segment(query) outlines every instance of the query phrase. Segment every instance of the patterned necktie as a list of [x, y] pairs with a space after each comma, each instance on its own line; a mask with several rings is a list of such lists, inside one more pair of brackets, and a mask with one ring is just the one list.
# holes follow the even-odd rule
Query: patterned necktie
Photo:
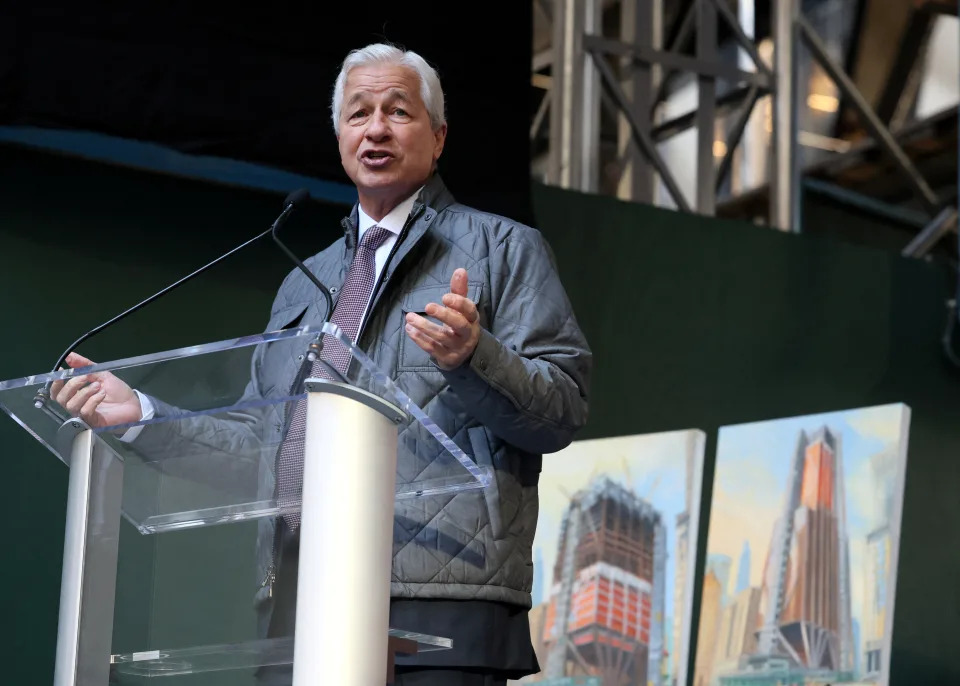
[[[375, 283], [375, 252], [392, 233], [388, 230], [378, 226], [373, 226], [365, 231], [352, 262], [331, 319], [349, 339], [355, 341]], [[306, 417], [306, 399], [296, 401], [288, 430], [278, 453], [276, 470], [278, 506], [283, 507], [296, 503], [301, 498]], [[321, 358], [345, 376], [351, 359], [350, 351], [334, 338], [325, 335]], [[316, 378], [332, 378], [322, 361], [318, 360], [312, 364], [309, 376]], [[296, 532], [300, 523], [300, 513], [284, 514], [284, 519], [291, 530]]]

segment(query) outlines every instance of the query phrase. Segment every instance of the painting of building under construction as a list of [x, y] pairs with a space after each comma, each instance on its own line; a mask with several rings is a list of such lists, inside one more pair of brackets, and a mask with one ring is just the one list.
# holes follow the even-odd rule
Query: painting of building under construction
[[[694, 686], [758, 686], [859, 683], [886, 684], [907, 438], [910, 409], [898, 404], [726, 427], [719, 434], [694, 673]], [[736, 559], [735, 585], [731, 572]]]
[[578, 441], [563, 451], [545, 457], [539, 488], [541, 505], [534, 547], [535, 582], [531, 629], [542, 672], [523, 681], [551, 685], [587, 683], [599, 686], [677, 686], [685, 683], [697, 524], [699, 511], [704, 435], [697, 430]]

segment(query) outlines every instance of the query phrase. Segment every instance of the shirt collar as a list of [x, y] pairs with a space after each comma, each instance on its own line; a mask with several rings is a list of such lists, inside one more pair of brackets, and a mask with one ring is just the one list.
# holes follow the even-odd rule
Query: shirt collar
[[416, 199], [422, 188], [421, 187], [387, 214], [383, 219], [378, 222], [367, 215], [358, 204], [358, 239], [362, 239], [366, 230], [375, 225], [379, 226], [386, 229], [396, 235], [400, 234], [412, 209]]

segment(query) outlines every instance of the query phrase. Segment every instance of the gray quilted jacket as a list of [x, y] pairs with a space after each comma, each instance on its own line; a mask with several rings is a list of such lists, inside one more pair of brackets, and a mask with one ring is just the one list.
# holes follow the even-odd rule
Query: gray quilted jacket
[[[395, 514], [392, 596], [403, 597], [498, 600], [529, 607], [532, 582], [532, 548], [538, 512], [537, 486], [543, 454], [563, 449], [587, 419], [587, 396], [592, 357], [560, 281], [550, 250], [539, 231], [456, 203], [436, 174], [420, 194], [378, 283], [358, 344], [477, 464], [494, 469], [494, 481], [487, 489], [398, 501]], [[455, 371], [443, 372], [404, 334], [404, 313], [424, 311], [426, 303], [440, 302], [456, 267], [468, 271], [468, 296], [478, 304], [482, 333], [471, 360]], [[326, 308], [314, 285], [296, 269], [284, 280], [273, 304], [267, 330], [322, 323]], [[254, 359], [248, 398], [282, 394], [290, 386], [303, 362], [303, 350], [276, 343]], [[283, 419], [272, 408], [228, 430], [209, 426], [210, 418], [199, 419], [194, 431], [216, 435], [226, 461], [232, 451], [251, 454], [250, 443], [278, 441]], [[304, 263], [336, 296], [347, 274], [357, 240], [357, 208], [343, 222], [345, 236]], [[174, 443], [198, 439], [191, 432], [184, 422], [153, 425], [136, 441], [145, 449], [171, 449]], [[273, 524], [261, 519], [258, 553], [260, 579], [268, 574], [272, 558]], [[250, 469], [256, 469], [262, 496], [273, 494], [272, 462], [265, 453]], [[269, 595], [264, 587], [257, 593], [263, 616], [269, 616]], [[398, 465], [399, 472], [427, 472], [428, 464]], [[158, 401], [158, 415], [171, 410]]]

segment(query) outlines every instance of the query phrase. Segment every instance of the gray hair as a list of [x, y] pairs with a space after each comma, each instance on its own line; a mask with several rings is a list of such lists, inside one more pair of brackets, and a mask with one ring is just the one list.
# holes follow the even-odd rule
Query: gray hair
[[420, 83], [420, 94], [429, 114], [432, 130], [436, 131], [446, 124], [444, 105], [444, 96], [437, 72], [419, 55], [412, 51], [404, 51], [391, 44], [379, 43], [351, 51], [345, 59], [335, 84], [332, 102], [332, 120], [335, 131], [339, 134], [339, 121], [345, 86], [348, 74], [353, 68], [377, 64], [395, 65], [413, 69], [418, 75]]

